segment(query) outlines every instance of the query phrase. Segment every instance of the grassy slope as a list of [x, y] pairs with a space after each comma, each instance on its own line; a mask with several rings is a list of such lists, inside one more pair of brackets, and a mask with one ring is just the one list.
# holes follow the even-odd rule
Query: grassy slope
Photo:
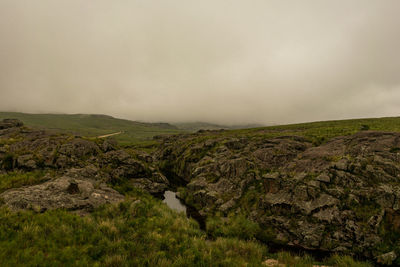
[[[181, 129], [174, 129], [174, 126], [166, 124], [159, 124], [143, 123], [115, 118], [103, 115], [88, 115], [78, 114], [74, 115], [56, 114], [32, 114], [5, 112], [0, 112], [0, 119], [7, 118], [16, 118], [22, 120], [26, 125], [31, 127], [53, 129], [66, 131], [92, 137], [109, 134], [122, 131], [123, 133], [113, 137], [122, 144], [135, 144], [149, 142], [153, 136], [163, 134], [173, 134], [180, 133], [184, 131], [194, 131], [200, 128], [208, 129], [218, 129], [222, 126], [204, 123], [187, 123], [175, 124]], [[386, 118], [362, 119], [316, 122], [246, 129], [228, 130], [221, 134], [228, 136], [244, 136], [266, 137], [264, 138], [286, 135], [295, 135], [304, 136], [317, 144], [321, 143], [337, 136], [353, 134], [366, 126], [369, 130], [386, 131], [400, 131], [400, 117], [390, 117]]]
[[188, 219], [183, 215], [172, 211], [159, 201], [146, 194], [133, 194], [123, 203], [116, 205], [111, 205], [98, 209], [92, 214], [83, 218], [79, 216], [60, 210], [37, 214], [29, 211], [14, 213], [0, 207], [0, 259], [4, 266], [154, 266], [210, 266], [214, 265], [225, 266], [244, 266], [247, 262], [252, 266], [260, 266], [266, 252], [265, 247], [255, 242], [247, 242], [232, 238], [219, 238], [215, 240], [207, 240], [205, 235], [198, 227], [196, 222]]
[[315, 122], [266, 127], [247, 129], [231, 130], [220, 133], [228, 137], [239, 137], [244, 136], [266, 138], [295, 135], [298, 136], [302, 136], [308, 139], [317, 145], [327, 141], [335, 137], [340, 136], [350, 135], [362, 130], [387, 131], [400, 132], [400, 117], [388, 117], [384, 118], [360, 119], [345, 120], [329, 121]]
[[175, 134], [183, 131], [176, 129], [172, 125], [164, 124], [159, 124], [143, 123], [132, 121], [114, 118], [110, 116], [100, 115], [88, 115], [78, 114], [74, 115], [58, 114], [30, 114], [22, 113], [0, 112], [0, 119], [7, 118], [17, 118], [24, 122], [24, 124], [30, 127], [60, 130], [78, 134], [90, 137], [94, 137], [119, 132], [124, 132], [121, 134], [113, 137], [122, 144], [134, 144], [145, 141], [151, 140], [153, 136], [163, 134]]
[[209, 123], [201, 122], [188, 122], [186, 123], [177, 123], [173, 124], [175, 125], [180, 129], [188, 131], [193, 132], [197, 131], [201, 129], [208, 130], [229, 129], [229, 127], [227, 126]]
[[[254, 239], [248, 234], [253, 227], [238, 220], [229, 226], [228, 232], [235, 233], [227, 236], [210, 236], [200, 230], [198, 224], [192, 219], [188, 219], [184, 214], [173, 211], [160, 201], [145, 193], [130, 190], [125, 201], [119, 204], [105, 206], [97, 209], [94, 213], [83, 217], [61, 210], [50, 211], [43, 213], [36, 213], [32, 211], [12, 212], [4, 207], [0, 207], [0, 262], [5, 266], [164, 266], [265, 266], [261, 263], [267, 258], [275, 258], [288, 266], [313, 266], [315, 260], [307, 255], [300, 257], [284, 252], [273, 254], [268, 254], [268, 248]], [[334, 255], [323, 263], [334, 266], [370, 267], [369, 263], [356, 262], [351, 257]]]
[[180, 129], [191, 132], [195, 132], [202, 129], [205, 130], [210, 130], [229, 129], [244, 129], [258, 127], [262, 127], [262, 125], [253, 124], [243, 125], [230, 125], [232, 126], [215, 124], [204, 122], [187, 122], [185, 123], [174, 123], [174, 125], [178, 127]]

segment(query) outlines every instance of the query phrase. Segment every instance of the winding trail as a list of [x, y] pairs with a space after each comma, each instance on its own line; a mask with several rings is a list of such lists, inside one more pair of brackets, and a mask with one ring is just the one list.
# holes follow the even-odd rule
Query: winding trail
[[98, 138], [104, 138], [117, 135], [124, 133], [121, 131], [119, 132], [118, 132], [110, 134], [99, 136], [96, 137]]

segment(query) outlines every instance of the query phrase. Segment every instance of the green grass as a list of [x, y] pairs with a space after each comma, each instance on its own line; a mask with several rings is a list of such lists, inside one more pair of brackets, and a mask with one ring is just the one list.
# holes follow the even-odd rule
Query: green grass
[[0, 193], [12, 188], [18, 188], [24, 186], [33, 185], [38, 184], [44, 182], [48, 178], [45, 178], [45, 173], [44, 171], [40, 171], [26, 172], [24, 173], [17, 171], [13, 172], [10, 172], [6, 174], [1, 174], [0, 177]]
[[281, 263], [291, 267], [309, 267], [314, 266], [318, 264], [326, 266], [345, 267], [372, 267], [373, 265], [367, 262], [360, 262], [353, 259], [352, 257], [339, 255], [337, 254], [330, 257], [323, 262], [317, 262], [310, 256], [305, 254], [305, 255], [300, 256], [287, 252], [280, 252], [270, 258], [275, 258]]
[[[145, 193], [137, 191], [132, 191], [125, 201], [118, 204], [104, 206], [97, 209], [91, 214], [84, 217], [62, 210], [56, 210], [39, 213], [31, 211], [11, 212], [5, 207], [0, 207], [0, 261], [3, 266], [263, 266], [262, 262], [269, 258], [274, 258], [290, 266], [312, 266], [316, 261], [309, 255], [298, 255], [282, 252], [275, 254], [270, 254], [266, 246], [254, 240], [254, 227], [249, 227], [243, 217], [231, 218], [234, 226], [222, 225], [222, 233], [209, 239], [206, 233], [200, 230], [198, 224], [192, 219], [186, 218], [184, 214], [173, 211], [160, 201]], [[351, 257], [335, 255], [325, 261], [333, 266], [339, 266], [366, 267], [371, 265], [354, 261]]]
[[304, 137], [316, 145], [323, 143], [335, 137], [350, 135], [364, 130], [377, 131], [400, 132], [400, 117], [388, 117], [384, 118], [358, 119], [346, 120], [326, 121], [305, 123], [285, 125], [264, 127], [247, 129], [232, 130], [224, 131], [220, 133], [209, 133], [210, 137], [216, 135], [224, 137], [231, 137], [270, 138], [284, 136], [300, 136]]
[[208, 235], [213, 238], [224, 237], [237, 237], [244, 240], [254, 240], [261, 230], [258, 224], [249, 220], [243, 215], [240, 214], [235, 216], [232, 215], [226, 218], [224, 218], [217, 216], [207, 218], [206, 227], [206, 231]]
[[[154, 123], [144, 123], [114, 118], [110, 116], [102, 115], [93, 115], [77, 114], [73, 115], [59, 114], [33, 114], [6, 112], [0, 112], [0, 119], [7, 118], [16, 118], [22, 120], [28, 127], [51, 129], [65, 131], [71, 133], [75, 133], [89, 137], [94, 137], [119, 132], [124, 132], [113, 137], [123, 145], [139, 145], [150, 142], [153, 136], [165, 134], [175, 134], [184, 132], [197, 130], [199, 128], [218, 128], [222, 126], [205, 123], [186, 123], [176, 124], [181, 130], [170, 124]], [[247, 136], [265, 138], [294, 135], [303, 136], [312, 142], [317, 145], [327, 141], [334, 137], [346, 135], [350, 135], [362, 130], [389, 131], [400, 132], [400, 117], [389, 117], [385, 118], [359, 119], [316, 122], [265, 127], [233, 130], [227, 130], [221, 133], [210, 133], [210, 136], [217, 134], [218, 135], [236, 137]]]
[[27, 127], [51, 129], [91, 137], [95, 137], [120, 132], [122, 133], [113, 137], [123, 145], [131, 145], [141, 143], [145, 141], [151, 140], [154, 135], [173, 134], [183, 132], [172, 125], [160, 123], [143, 123], [134, 121], [119, 119], [104, 115], [91, 115], [77, 114], [73, 115], [61, 114], [33, 114], [6, 112], [0, 112], [0, 120], [6, 118], [13, 118], [20, 119]]
[[236, 238], [219, 238], [213, 241], [208, 240], [195, 221], [173, 211], [159, 201], [146, 194], [138, 194], [119, 204], [106, 206], [96, 210], [93, 214], [83, 217], [61, 210], [51, 211], [39, 214], [28, 211], [14, 213], [4, 208], [0, 208], [0, 261], [5, 266], [158, 266], [245, 266], [260, 266], [266, 254], [266, 247], [256, 242], [243, 241]]

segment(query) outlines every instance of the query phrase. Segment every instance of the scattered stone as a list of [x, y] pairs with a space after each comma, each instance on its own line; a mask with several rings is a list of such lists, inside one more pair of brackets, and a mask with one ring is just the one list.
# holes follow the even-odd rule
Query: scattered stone
[[118, 146], [118, 144], [116, 140], [112, 138], [109, 138], [105, 139], [102, 145], [101, 146], [101, 147], [104, 152], [108, 152], [111, 151], [116, 150], [116, 149]]
[[154, 182], [149, 179], [145, 178], [140, 178], [136, 179], [132, 179], [131, 181], [131, 184], [135, 187], [146, 191], [152, 194], [157, 195], [162, 194], [168, 188], [167, 184]]
[[331, 180], [329, 176], [325, 173], [321, 174], [315, 179], [318, 181], [326, 183], [330, 183]]
[[377, 257], [377, 262], [384, 265], [392, 265], [393, 261], [397, 259], [397, 254], [393, 251], [386, 253], [381, 255]]
[[18, 157], [17, 159], [17, 163], [18, 167], [30, 170], [36, 169], [37, 167], [36, 161], [33, 159], [33, 155], [29, 154], [25, 155], [23, 155]]
[[278, 260], [272, 259], [268, 259], [262, 263], [265, 265], [271, 267], [286, 267], [286, 265], [282, 263], [281, 264]]

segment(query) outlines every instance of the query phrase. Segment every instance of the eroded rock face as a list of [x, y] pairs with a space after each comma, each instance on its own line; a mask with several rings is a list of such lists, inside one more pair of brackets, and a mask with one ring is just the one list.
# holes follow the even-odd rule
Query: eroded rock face
[[[257, 222], [266, 230], [275, 233], [275, 237], [270, 241], [293, 246], [335, 252], [357, 253], [372, 258], [376, 257], [374, 250], [384, 239], [380, 229], [385, 228], [400, 233], [400, 133], [393, 133], [363, 131], [351, 136], [339, 137], [319, 146], [314, 146], [304, 138], [291, 136], [266, 139], [253, 137], [249, 138], [228, 138], [215, 134], [203, 139], [200, 135], [167, 137], [156, 155], [167, 172], [188, 182], [183, 197], [191, 205], [199, 209], [200, 214], [204, 216], [215, 214], [244, 213], [250, 219]], [[383, 225], [389, 223], [391, 227]]]
[[8, 190], [0, 194], [0, 198], [13, 210], [24, 209], [32, 209], [36, 211], [43, 211], [61, 208], [72, 211], [89, 212], [100, 205], [122, 201], [124, 197], [114, 190], [102, 183], [98, 183], [98, 181], [87, 179], [78, 179], [65, 176], [37, 185]]

